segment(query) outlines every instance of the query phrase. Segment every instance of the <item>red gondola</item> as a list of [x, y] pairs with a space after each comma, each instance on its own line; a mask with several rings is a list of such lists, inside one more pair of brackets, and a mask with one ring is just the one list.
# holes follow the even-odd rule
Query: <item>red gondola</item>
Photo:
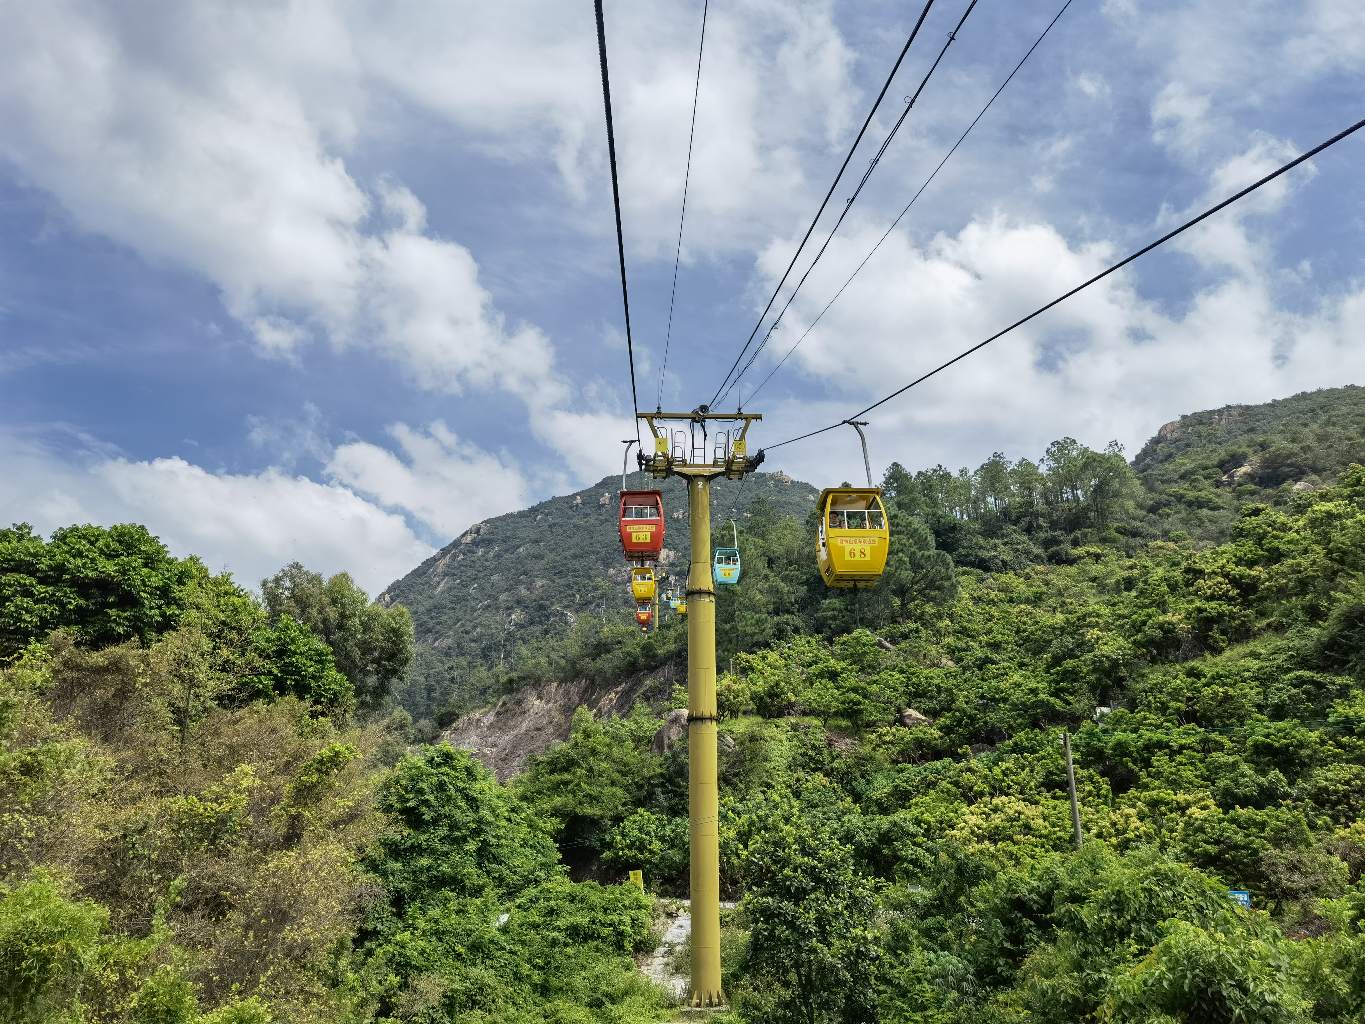
[[653, 621], [653, 606], [650, 604], [637, 604], [635, 616], [636, 621], [642, 630], [648, 631]]
[[659, 491], [623, 491], [620, 495], [619, 518], [619, 530], [625, 556], [629, 561], [646, 560], [658, 560], [662, 551], [665, 532], [662, 497]]

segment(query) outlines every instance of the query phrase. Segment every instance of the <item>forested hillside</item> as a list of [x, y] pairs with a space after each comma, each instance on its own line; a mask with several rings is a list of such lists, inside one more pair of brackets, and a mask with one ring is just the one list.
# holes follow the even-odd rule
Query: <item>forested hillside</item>
[[[479, 523], [383, 592], [380, 602], [405, 605], [413, 614], [418, 655], [411, 683], [401, 700], [418, 718], [430, 717], [447, 705], [466, 706], [497, 691], [499, 672], [528, 648], [548, 638], [557, 638], [582, 618], [604, 621], [629, 621], [633, 606], [628, 593], [628, 568], [621, 558], [617, 528], [619, 477], [608, 477], [592, 487]], [[740, 483], [718, 480], [713, 489], [713, 530], [729, 532], [732, 517], [743, 531], [756, 503], [765, 510], [803, 519], [813, 506], [816, 489], [778, 473], [759, 473]], [[638, 472], [627, 477], [631, 487], [662, 490], [668, 519], [663, 571], [684, 587], [690, 548], [685, 489], [678, 480], [653, 481]]]
[[[1158, 476], [1183, 460], [1206, 475], [1221, 433], [1162, 454], [1185, 435], [1170, 429], [1137, 462], [1060, 440], [1035, 463], [992, 458], [973, 472], [888, 470], [886, 488], [897, 545], [883, 585], [860, 597], [827, 594], [814, 578], [808, 522], [763, 498], [748, 508], [744, 583], [718, 600], [722, 886], [738, 906], [725, 917], [722, 956], [735, 1020], [755, 1024], [1070, 1024], [1074, 1022], [1360, 1024], [1365, 1004], [1365, 468], [1340, 466], [1353, 441], [1307, 417], [1293, 446], [1336, 437], [1313, 479], [1269, 481], [1198, 535], [1175, 520]], [[415, 640], [406, 608], [371, 601], [349, 581], [289, 565], [252, 592], [168, 551], [142, 527], [71, 527], [44, 538], [22, 525], [0, 531], [0, 1021], [118, 1024], [267, 1024], [274, 1022], [649, 1024], [669, 1018], [668, 998], [635, 969], [654, 936], [658, 896], [685, 893], [688, 854], [686, 733], [669, 727], [667, 672], [683, 653], [678, 620], [649, 635], [591, 614], [521, 646], [486, 677], [498, 688], [556, 679], [656, 678], [659, 705], [599, 720], [580, 710], [569, 735], [504, 785], [467, 753], [429, 742], [392, 700], [404, 687]], [[1362, 392], [1350, 389], [1275, 404], [1284, 423], [1313, 406], [1337, 426]], [[1083, 844], [1074, 848], [1061, 732], [1073, 738]], [[646, 893], [619, 883], [633, 867], [644, 869]]]
[[1148, 492], [1148, 506], [1165, 531], [1181, 529], [1198, 538], [1225, 539], [1239, 505], [1251, 501], [1284, 503], [1292, 494], [1333, 482], [1352, 463], [1365, 463], [1365, 388], [1350, 386], [1311, 392], [1259, 405], [1240, 405], [1188, 415], [1164, 426], [1133, 460]]
[[[1245, 506], [1226, 545], [1155, 541], [1133, 554], [1093, 546], [1069, 562], [1000, 573], [964, 572], [955, 598], [878, 631], [856, 630], [829, 642], [806, 635], [739, 658], [721, 680], [722, 883], [742, 902], [725, 930], [729, 990], [745, 1020], [960, 1022], [1190, 1021], [1360, 1021], [1365, 1003], [1365, 575], [1365, 469], [1353, 468], [1337, 486], [1298, 496], [1283, 510]], [[552, 823], [560, 847], [609, 871], [639, 866], [661, 891], [683, 891], [687, 867], [686, 742], [660, 756], [650, 746], [660, 719], [644, 714], [600, 722], [580, 714], [571, 739], [536, 760], [513, 788]], [[1060, 734], [1073, 731], [1085, 847], [1073, 852]], [[1227, 889], [1249, 890], [1254, 909], [1242, 910]]]
[[[1132, 553], [1148, 542], [1177, 534], [1208, 545], [1228, 538], [1240, 504], [1260, 500], [1274, 505], [1336, 479], [1351, 462], [1365, 461], [1365, 388], [1347, 387], [1303, 394], [1271, 403], [1192, 414], [1162, 427], [1130, 464], [1117, 445], [1097, 452], [1070, 438], [1060, 438], [1034, 459], [995, 453], [975, 468], [909, 470], [893, 462], [881, 482], [898, 515], [893, 561], [884, 585], [857, 605], [821, 587], [809, 553], [812, 486], [762, 473], [749, 484], [718, 484], [716, 529], [738, 508], [746, 559], [746, 586], [737, 594], [722, 593], [718, 627], [721, 658], [799, 633], [834, 635], [860, 622], [872, 625], [895, 621], [915, 600], [939, 601], [953, 586], [951, 565], [997, 572], [1041, 564], [1066, 564], [1093, 545]], [[401, 601], [413, 611], [417, 638], [417, 668], [399, 700], [416, 718], [441, 720], [528, 681], [583, 671], [602, 681], [664, 665], [679, 652], [683, 633], [665, 622], [660, 634], [645, 642], [632, 635], [626, 577], [612, 518], [617, 480], [609, 478], [594, 488], [481, 524], [386, 591], [383, 600]], [[685, 574], [686, 520], [671, 520], [666, 571]], [[685, 509], [685, 494], [675, 480], [664, 487], [673, 514]]]
[[292, 565], [262, 585], [263, 602], [193, 559], [176, 559], [141, 527], [72, 527], [43, 539], [24, 526], [0, 531], [0, 1021], [104, 1024], [279, 1024], [383, 1021], [658, 1021], [662, 996], [635, 973], [630, 955], [648, 936], [650, 904], [637, 889], [569, 881], [544, 822], [467, 755], [445, 746], [413, 747], [406, 716], [380, 714], [374, 706], [411, 654], [411, 625], [405, 610], [372, 605], [344, 575], [327, 580]]

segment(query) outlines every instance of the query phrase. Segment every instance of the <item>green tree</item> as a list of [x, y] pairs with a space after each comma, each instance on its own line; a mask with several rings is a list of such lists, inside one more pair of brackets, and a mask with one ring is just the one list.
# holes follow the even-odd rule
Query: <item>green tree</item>
[[394, 823], [380, 840], [373, 865], [399, 910], [443, 891], [463, 896], [516, 893], [557, 873], [555, 849], [542, 824], [527, 814], [478, 762], [467, 753], [442, 743], [424, 748], [400, 761], [380, 792], [380, 805]]
[[383, 702], [393, 686], [404, 677], [413, 656], [413, 628], [410, 613], [400, 605], [389, 607], [370, 602], [367, 595], [343, 572], [326, 579], [295, 561], [262, 583], [262, 595], [272, 623], [287, 616], [305, 625], [330, 646], [338, 670], [349, 680], [362, 707], [373, 707]]
[[260, 668], [238, 694], [249, 699], [267, 699], [277, 696], [294, 696], [327, 710], [345, 710], [353, 704], [354, 691], [349, 680], [336, 669], [330, 648], [306, 627], [289, 616], [282, 616], [271, 626], [261, 627], [253, 637], [253, 645], [260, 658]]
[[1309, 1024], [1309, 1005], [1292, 976], [1283, 940], [1262, 939], [1241, 931], [1226, 933], [1182, 921], [1168, 922], [1165, 935], [1149, 954], [1117, 981], [1099, 1013], [1099, 1020], [1116, 1024], [1146, 1024], [1154, 1020], [1208, 1024]]
[[872, 997], [877, 959], [873, 930], [876, 902], [871, 883], [854, 869], [851, 850], [826, 829], [796, 814], [770, 819], [743, 856], [747, 887], [743, 907], [751, 923], [748, 962], [751, 973], [739, 1005], [756, 1018], [776, 1023], [815, 1024], [824, 1021], [858, 1022], [874, 1020]]
[[54, 531], [46, 542], [25, 523], [0, 530], [0, 659], [6, 658], [58, 628], [72, 629], [84, 645], [99, 647], [134, 639], [145, 644], [175, 626], [184, 608], [184, 588], [193, 579], [208, 575], [196, 559], [176, 559], [144, 526], [127, 524], [105, 528], [91, 525], [65, 527]]
[[657, 760], [647, 751], [657, 723], [651, 716], [643, 713], [623, 719], [596, 720], [586, 707], [575, 710], [569, 740], [554, 746], [532, 761], [515, 785], [516, 794], [534, 813], [551, 823], [561, 851], [570, 865], [588, 863], [607, 848], [609, 831], [639, 805], [648, 782], [657, 769]]
[[93, 903], [70, 900], [52, 879], [40, 876], [10, 889], [0, 889], [0, 999], [1, 1019], [8, 1022], [40, 1022], [62, 1018], [77, 997], [85, 974], [93, 968], [109, 914]]

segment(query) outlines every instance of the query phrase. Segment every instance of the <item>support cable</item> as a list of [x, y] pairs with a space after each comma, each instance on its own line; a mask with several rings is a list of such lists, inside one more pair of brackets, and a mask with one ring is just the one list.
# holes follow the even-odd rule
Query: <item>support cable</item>
[[810, 432], [767, 446], [770, 450], [833, 430], [851, 420], [860, 418], [990, 344], [1174, 238], [1365, 127], [1365, 119], [1362, 119], [1196, 216], [991, 336], [955, 356], [847, 418]]
[[744, 357], [771, 309], [774, 302], [828, 204], [889, 87], [935, 0], [927, 0], [918, 19], [885, 81], [816, 214], [748, 338], [709, 404], [714, 406], [721, 392], [725, 388]]
[[948, 151], [888, 228], [802, 334], [751, 393], [750, 400], [763, 388], [814, 329], [908, 213], [918, 199], [969, 135], [1074, 1], [1066, 0], [1058, 12]]
[[699, 44], [687, 157], [677, 242], [675, 250], [675, 263], [672, 282], [664, 353], [661, 367], [656, 405], [657, 410], [662, 410], [662, 393], [667, 370], [677, 282], [690, 176], [690, 169], [695, 131], [696, 117], [709, 0], [703, 0], [703, 11]]
[[595, 0], [595, 11], [609, 158], [624, 314], [634, 416], [638, 440], [640, 439], [639, 412], [633, 352], [633, 340], [631, 326], [617, 164], [610, 91], [603, 9], [603, 0]]
[[906, 99], [905, 107], [869, 164], [853, 193], [847, 200], [835, 223], [822, 244], [742, 369], [720, 397], [721, 400], [750, 369], [781, 323], [785, 314], [814, 268], [821, 258], [895, 136], [969, 16], [976, 5], [977, 0], [971, 0], [954, 29], [949, 35], [914, 93]]

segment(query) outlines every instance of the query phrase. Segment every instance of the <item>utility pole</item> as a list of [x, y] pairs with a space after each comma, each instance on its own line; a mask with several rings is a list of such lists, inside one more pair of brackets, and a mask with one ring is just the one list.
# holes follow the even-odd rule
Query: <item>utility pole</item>
[[1069, 731], [1064, 728], [1061, 733], [1070, 801], [1074, 846], [1078, 850], [1082, 847], [1083, 837], [1082, 832]]
[[[640, 413], [655, 438], [653, 457], [641, 456], [641, 467], [657, 478], [679, 476], [687, 482], [690, 537], [690, 564], [685, 597], [688, 603], [688, 714], [691, 954], [690, 1006], [700, 1008], [725, 1005], [720, 962], [715, 593], [711, 569], [711, 481], [720, 477], [737, 480], [756, 469], [764, 457], [760, 450], [753, 459], [747, 456], [746, 434], [750, 424], [761, 419], [760, 414], [714, 414], [703, 405], [690, 413]], [[665, 423], [685, 422], [687, 443], [674, 444]], [[738, 424], [729, 430], [707, 430], [718, 421]], [[695, 441], [698, 430], [702, 434], [700, 447]]]

